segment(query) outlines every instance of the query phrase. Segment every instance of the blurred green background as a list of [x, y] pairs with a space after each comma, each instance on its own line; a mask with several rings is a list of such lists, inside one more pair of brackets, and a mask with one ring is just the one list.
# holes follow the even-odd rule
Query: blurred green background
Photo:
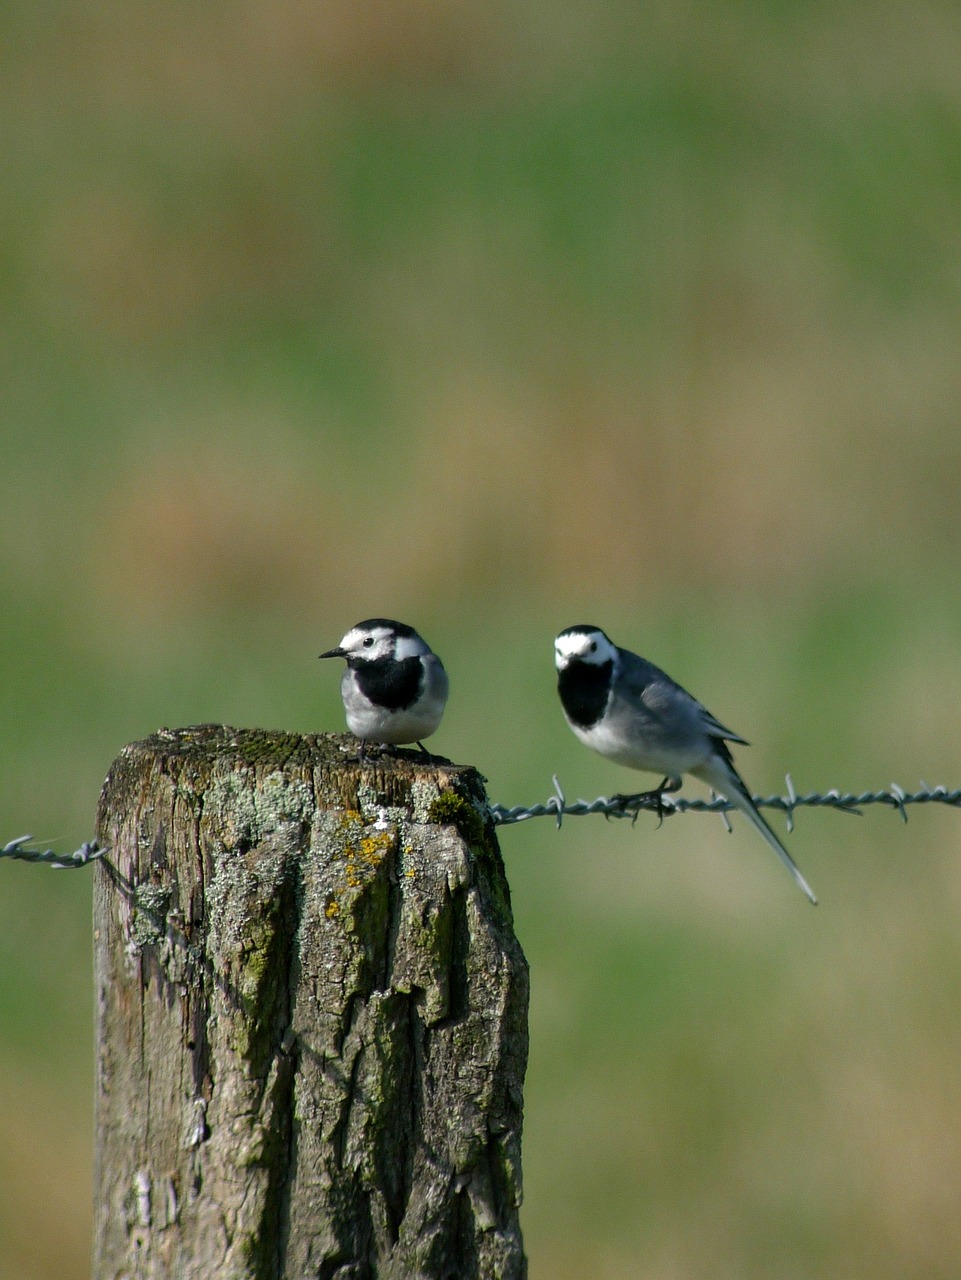
[[[649, 782], [589, 755], [565, 729], [554, 690], [552, 635], [585, 620], [662, 664], [754, 744], [737, 758], [755, 791], [776, 791], [789, 769], [799, 790], [961, 782], [961, 431], [961, 9], [950, 3], [693, 0], [651, 3], [294, 0], [10, 2], [0, 12], [0, 433], [0, 840], [30, 832], [66, 851], [92, 834], [99, 785], [119, 748], [161, 726], [213, 721], [306, 731], [343, 727], [335, 673], [315, 661], [357, 619], [379, 613], [413, 622], [447, 661], [454, 690], [435, 750], [480, 767], [500, 803], [544, 800], [556, 770], [570, 796], [606, 794]], [[518, 928], [533, 970], [523, 1218], [532, 1280], [957, 1276], [961, 1270], [961, 818], [934, 806], [911, 814], [802, 812], [789, 846], [822, 899], [815, 912], [742, 819], [729, 837], [716, 817], [528, 824], [502, 832]], [[0, 1280], [59, 1280], [88, 1274], [92, 1131], [91, 875], [0, 863]]]

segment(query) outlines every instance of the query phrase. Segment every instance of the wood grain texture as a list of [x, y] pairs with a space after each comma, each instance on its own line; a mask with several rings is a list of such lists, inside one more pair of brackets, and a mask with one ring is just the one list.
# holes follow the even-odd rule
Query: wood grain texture
[[522, 1085], [527, 1055], [528, 968], [513, 931], [508, 887], [477, 771], [400, 750], [358, 764], [354, 739], [335, 735], [303, 736], [202, 726], [160, 733], [121, 752], [103, 787], [97, 835], [111, 850], [96, 869], [97, 1109], [95, 1280], [303, 1280], [449, 1280], [476, 1277], [521, 1280], [527, 1274], [520, 1231]]

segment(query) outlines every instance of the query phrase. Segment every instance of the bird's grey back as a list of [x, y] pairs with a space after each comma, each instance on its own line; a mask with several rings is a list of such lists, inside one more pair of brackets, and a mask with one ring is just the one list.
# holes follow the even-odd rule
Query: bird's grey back
[[618, 649], [620, 677], [617, 683], [623, 694], [625, 714], [633, 713], [642, 715], [645, 732], [650, 732], [665, 743], [689, 742], [696, 738], [707, 737], [731, 741], [747, 745], [746, 740], [722, 724], [704, 705], [664, 671], [649, 661], [627, 650]]
[[643, 740], [648, 745], [660, 744], [669, 748], [685, 744], [704, 735], [701, 704], [655, 664], [627, 650], [619, 649], [617, 670], [608, 711], [611, 722], [629, 737]]

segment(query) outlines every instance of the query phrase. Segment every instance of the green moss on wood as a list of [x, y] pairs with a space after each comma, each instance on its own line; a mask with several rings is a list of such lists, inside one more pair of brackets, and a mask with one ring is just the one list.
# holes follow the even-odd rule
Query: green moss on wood
[[454, 826], [468, 844], [475, 846], [484, 844], [486, 835], [484, 820], [474, 805], [452, 789], [441, 794], [428, 808], [427, 820], [438, 825], [447, 825]]
[[250, 1063], [254, 1077], [264, 1074], [275, 1057], [280, 1033], [288, 1018], [289, 953], [293, 920], [291, 893], [286, 888], [263, 914], [248, 919], [246, 931], [240, 945], [233, 971], [240, 1016], [234, 1019], [235, 1034], [234, 1049]]

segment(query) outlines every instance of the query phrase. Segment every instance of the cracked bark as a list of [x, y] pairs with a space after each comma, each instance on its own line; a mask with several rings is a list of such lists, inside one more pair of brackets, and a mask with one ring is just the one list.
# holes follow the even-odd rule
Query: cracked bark
[[522, 1088], [527, 1052], [527, 966], [513, 931], [508, 889], [479, 774], [406, 751], [357, 764], [354, 739], [332, 735], [302, 736], [205, 726], [161, 733], [125, 749], [110, 770], [101, 798], [97, 838], [111, 850], [96, 868], [97, 1083], [94, 1280], [455, 1280], [521, 1280], [527, 1274], [519, 1226]]

